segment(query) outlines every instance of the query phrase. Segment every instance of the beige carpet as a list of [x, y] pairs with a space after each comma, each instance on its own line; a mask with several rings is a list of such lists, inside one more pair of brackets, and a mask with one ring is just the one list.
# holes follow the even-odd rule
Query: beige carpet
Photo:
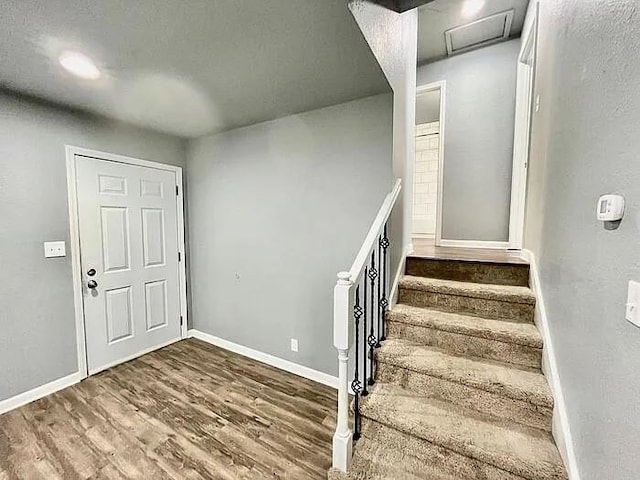
[[355, 443], [352, 466], [348, 473], [329, 471], [329, 479], [446, 480], [478, 479], [487, 480], [525, 479], [530, 480], [567, 480], [566, 472], [550, 432], [553, 397], [541, 370], [542, 340], [533, 322], [535, 295], [526, 285], [527, 265], [453, 260], [411, 258], [407, 263], [408, 274], [400, 282], [399, 303], [387, 316], [387, 339], [376, 352], [376, 383], [360, 404], [363, 428], [362, 437]]

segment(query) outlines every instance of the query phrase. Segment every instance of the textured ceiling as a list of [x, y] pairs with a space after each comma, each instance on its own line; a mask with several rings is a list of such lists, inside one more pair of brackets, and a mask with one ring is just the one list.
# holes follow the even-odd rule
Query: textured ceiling
[[514, 9], [514, 16], [510, 36], [515, 37], [520, 36], [529, 0], [486, 0], [483, 7], [471, 17], [465, 17], [462, 12], [465, 0], [435, 0], [419, 8], [418, 33], [418, 64], [423, 64], [446, 58], [446, 46], [444, 32], [449, 29], [469, 23], [484, 17], [508, 10]]
[[[0, 15], [0, 86], [73, 107], [83, 109], [157, 130], [186, 137], [194, 137], [356, 99], [390, 90], [385, 78], [348, 9], [346, 0], [37, 0], [3, 0]], [[63, 71], [56, 61], [60, 52], [67, 49], [80, 51], [95, 60], [105, 74], [97, 81], [80, 80]]]

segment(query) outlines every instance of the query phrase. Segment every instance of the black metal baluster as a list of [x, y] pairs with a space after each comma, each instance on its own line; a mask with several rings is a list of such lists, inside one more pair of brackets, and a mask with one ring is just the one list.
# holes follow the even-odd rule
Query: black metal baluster
[[[378, 342], [374, 333], [374, 327], [377, 322], [377, 318], [374, 312], [378, 311], [375, 307], [375, 281], [378, 275], [378, 273], [375, 267], [375, 248], [371, 255], [371, 262], [368, 274], [370, 281], [370, 291], [371, 321], [369, 334], [367, 341], [369, 348], [370, 374], [367, 384], [372, 385], [375, 383], [374, 376], [374, 349]], [[365, 285], [366, 283], [366, 277], [365, 279]]]
[[356, 440], [360, 438], [361, 425], [361, 421], [359, 409], [359, 396], [363, 387], [359, 377], [359, 357], [358, 353], [359, 347], [359, 325], [360, 319], [363, 313], [363, 309], [360, 305], [360, 296], [359, 291], [360, 287], [359, 284], [356, 288], [354, 309], [355, 329], [355, 368], [354, 379], [351, 385], [354, 396], [354, 432], [353, 439]]
[[377, 298], [378, 302], [377, 315], [377, 339], [376, 348], [380, 348], [382, 339], [382, 327], [381, 290], [381, 277], [384, 278], [384, 265], [382, 259], [382, 235], [380, 235], [378, 241], [378, 264], [379, 274], [377, 284]]
[[386, 339], [385, 331], [386, 313], [389, 303], [387, 293], [387, 277], [388, 273], [387, 256], [387, 250], [390, 244], [387, 234], [387, 224], [384, 225], [383, 236], [380, 242], [382, 249], [381, 275], [382, 279], [382, 297], [380, 301], [381, 318], [382, 318], [380, 333], [380, 340], [383, 341]]
[[366, 266], [365, 269], [363, 278], [364, 294], [364, 299], [363, 304], [364, 306], [363, 339], [363, 388], [362, 395], [363, 397], [368, 395], [367, 384], [367, 345], [366, 339], [367, 333], [367, 321], [368, 317], [367, 300], [367, 287], [368, 269]]

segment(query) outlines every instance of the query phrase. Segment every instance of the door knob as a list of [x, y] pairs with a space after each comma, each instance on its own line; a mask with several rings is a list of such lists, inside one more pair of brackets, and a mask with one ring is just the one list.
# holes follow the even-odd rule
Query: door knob
[[93, 289], [97, 288], [98, 284], [95, 280], [91, 279], [93, 280], [89, 280], [87, 284], [88, 288]]
[[87, 271], [87, 275], [91, 277], [95, 275], [96, 274], [96, 270], [93, 268], [92, 268]]

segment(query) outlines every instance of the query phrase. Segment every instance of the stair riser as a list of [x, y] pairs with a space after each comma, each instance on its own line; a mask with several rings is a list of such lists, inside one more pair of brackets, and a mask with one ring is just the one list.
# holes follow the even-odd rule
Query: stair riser
[[431, 308], [443, 311], [478, 316], [485, 318], [527, 323], [533, 323], [534, 305], [526, 303], [518, 303], [501, 300], [479, 298], [419, 290], [400, 288], [399, 293], [399, 303], [403, 303], [418, 307]]
[[[368, 397], [368, 401], [363, 402], [361, 406], [361, 416], [428, 443], [432, 443], [465, 457], [469, 457], [479, 463], [490, 465], [496, 469], [512, 473], [530, 480], [568, 480], [562, 463], [532, 460], [528, 453], [523, 457], [516, 454], [505, 453], [504, 448], [496, 449], [488, 449], [475, 442], [469, 440], [466, 433], [451, 435], [447, 429], [437, 428], [438, 418], [442, 417], [443, 422], [448, 423], [450, 418], [445, 410], [432, 412], [434, 422], [427, 416], [427, 423], [417, 422], [411, 422], [410, 417], [413, 413], [405, 410], [403, 415], [398, 416], [398, 412], [391, 408], [381, 409], [375, 398]], [[539, 438], [544, 438], [549, 436], [547, 432], [539, 431]], [[464, 432], [465, 428], [454, 427], [457, 432]], [[399, 403], [405, 403], [404, 399], [398, 398]], [[530, 428], [530, 434], [533, 435], [534, 430]]]
[[409, 434], [403, 433], [366, 417], [362, 419], [363, 438], [384, 438], [390, 448], [402, 450], [406, 455], [414, 458], [421, 462], [437, 468], [446, 474], [468, 479], [501, 480], [522, 480], [522, 476], [518, 476], [485, 463], [460, 454]]
[[550, 432], [552, 409], [545, 407], [537, 406], [525, 401], [515, 399], [467, 386], [462, 384], [415, 372], [384, 362], [378, 362], [377, 381], [392, 383], [396, 383], [409, 390], [423, 395], [427, 395], [457, 404], [487, 414], [518, 423]]
[[498, 341], [456, 333], [442, 331], [425, 327], [392, 321], [388, 319], [386, 323], [386, 337], [391, 338], [403, 338], [422, 345], [433, 346], [457, 355], [478, 357], [534, 368], [541, 368], [542, 349]]
[[391, 480], [391, 478], [402, 478], [402, 480], [424, 480], [424, 475], [418, 476], [412, 474], [405, 473], [406, 467], [403, 470], [402, 477], [390, 477], [389, 474], [394, 475], [397, 473], [392, 470], [393, 473], [389, 473], [389, 468], [379, 469], [377, 464], [371, 461], [364, 467], [352, 469], [350, 473], [343, 473], [334, 469], [329, 470], [327, 478], [329, 480]]
[[355, 480], [393, 480], [397, 479], [408, 480], [463, 480], [458, 477], [454, 477], [442, 471], [438, 468], [428, 464], [402, 450], [390, 448], [388, 443], [380, 444], [367, 437], [361, 442], [355, 442], [351, 467], [347, 476], [338, 476], [334, 473], [328, 480], [344, 479]]
[[423, 258], [408, 257], [406, 261], [406, 275], [477, 283], [522, 286], [529, 286], [529, 266], [524, 264], [506, 264], [451, 260], [439, 260]]

